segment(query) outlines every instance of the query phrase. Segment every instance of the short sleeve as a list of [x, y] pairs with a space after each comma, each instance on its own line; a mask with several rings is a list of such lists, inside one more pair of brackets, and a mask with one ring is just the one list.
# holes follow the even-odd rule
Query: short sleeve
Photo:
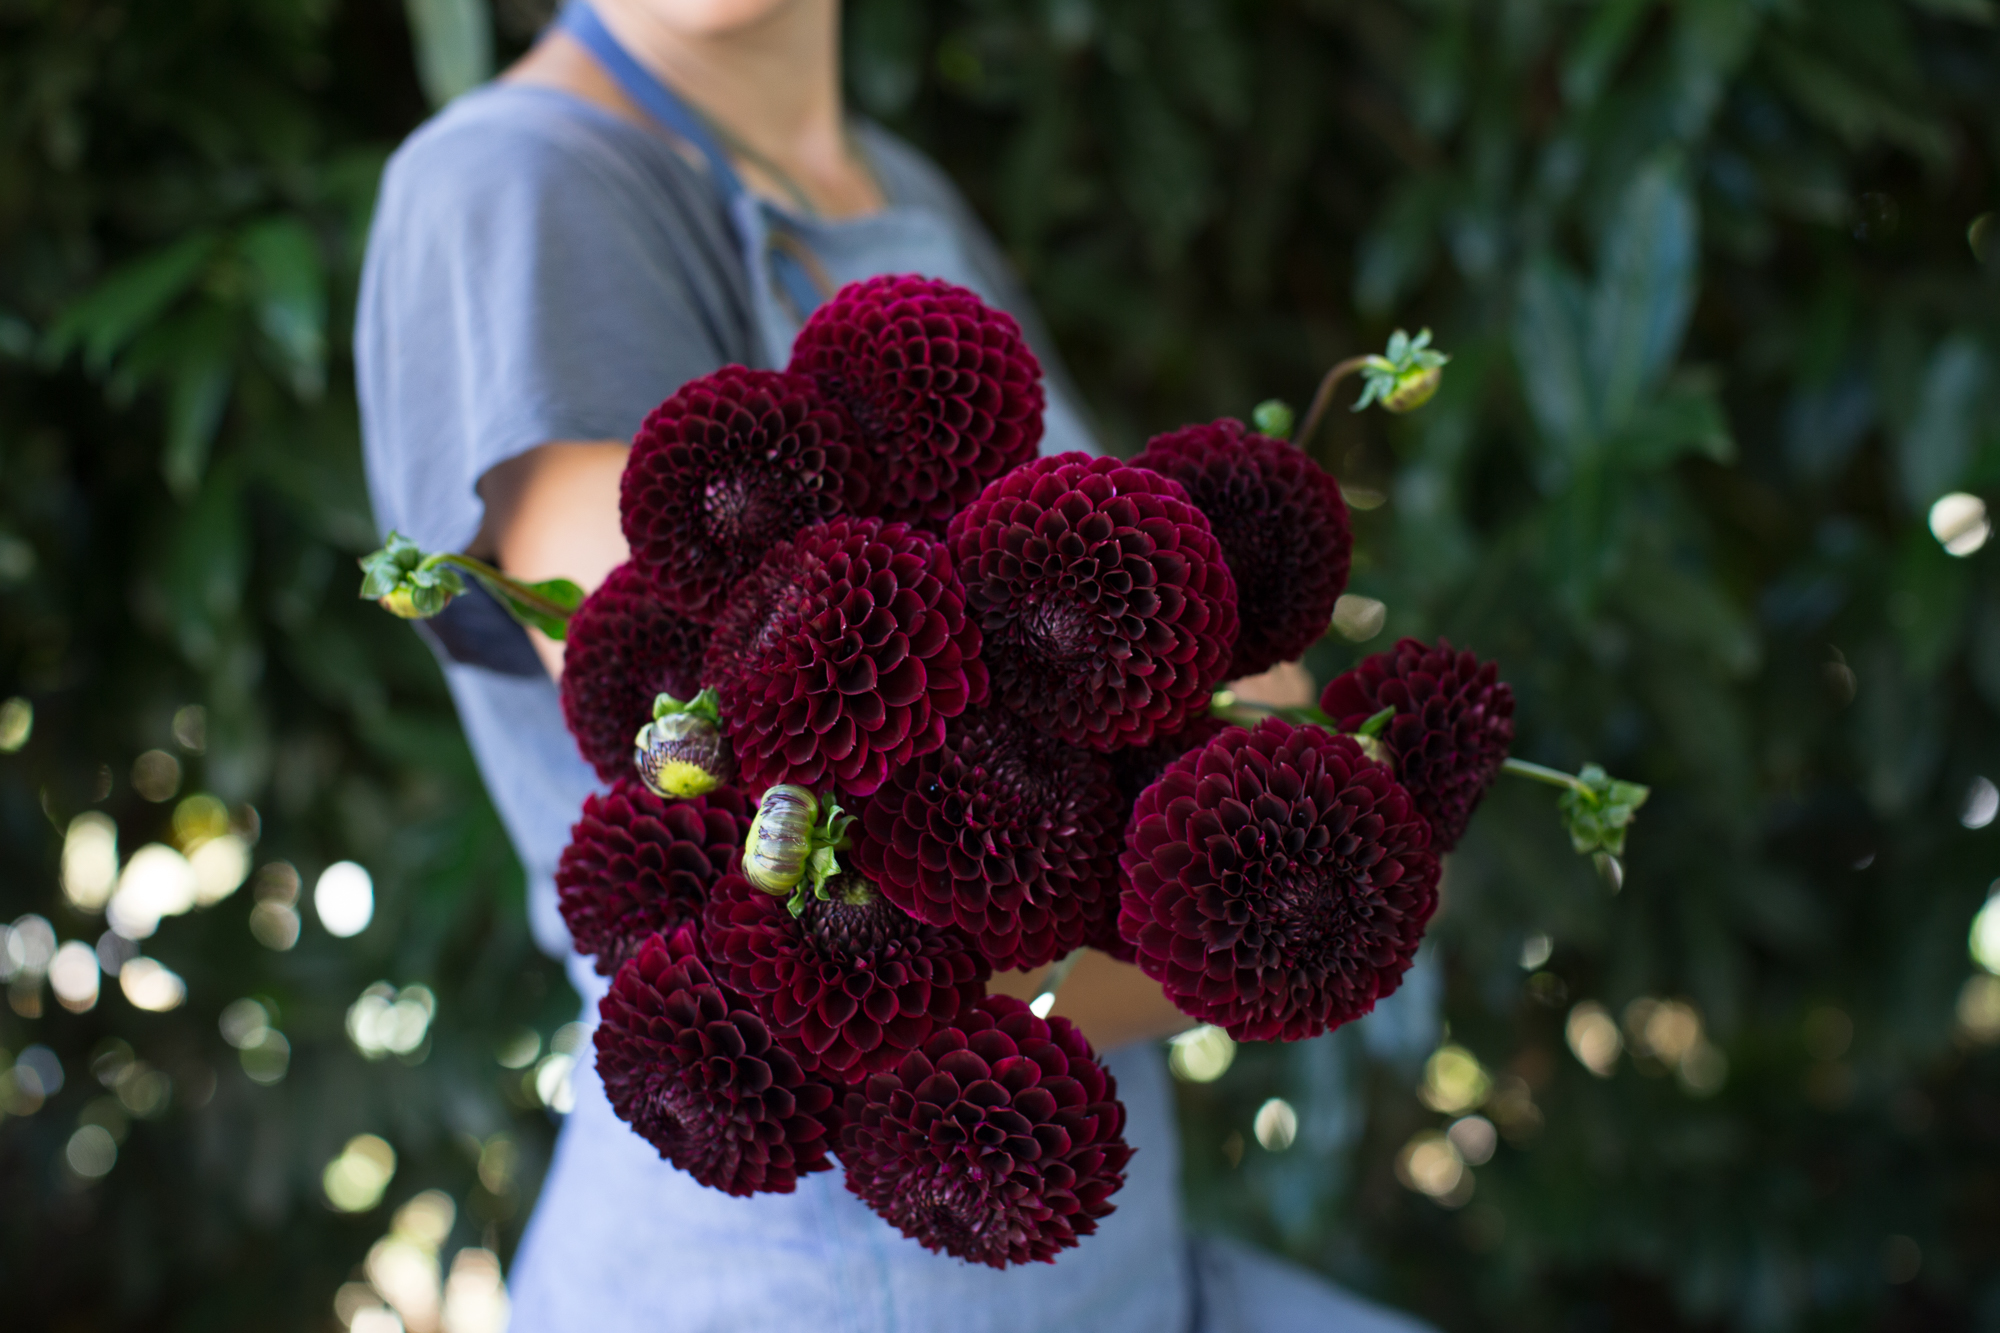
[[553, 440], [629, 439], [648, 412], [683, 383], [747, 354], [752, 345], [741, 269], [721, 207], [705, 178], [656, 137], [552, 90], [499, 86], [463, 98], [404, 144], [385, 170], [365, 261], [354, 339], [366, 462], [378, 524], [402, 531], [428, 549], [463, 549], [476, 536], [483, 514], [476, 483], [495, 464]]

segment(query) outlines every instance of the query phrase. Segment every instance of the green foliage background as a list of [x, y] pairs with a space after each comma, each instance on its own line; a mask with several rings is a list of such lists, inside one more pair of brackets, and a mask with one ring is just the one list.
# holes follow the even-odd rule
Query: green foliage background
[[[1426, 322], [1455, 358], [1438, 402], [1409, 420], [1340, 415], [1315, 449], [1352, 486], [1387, 498], [1361, 517], [1354, 589], [1389, 606], [1381, 637], [1314, 650], [1321, 677], [1401, 633], [1446, 633], [1502, 661], [1520, 696], [1520, 755], [1569, 768], [1591, 758], [1654, 787], [1615, 896], [1569, 853], [1543, 790], [1496, 792], [1451, 868], [1428, 977], [1454, 1039], [1535, 1103], [1542, 1128], [1507, 1140], [1456, 1211], [1398, 1185], [1391, 1164], [1410, 1134], [1444, 1122], [1412, 1095], [1437, 1032], [1418, 992], [1381, 1021], [1303, 1046], [1245, 1050], [1221, 1082], [1183, 1087], [1190, 1205], [1200, 1224], [1250, 1235], [1452, 1329], [2000, 1328], [2000, 1058], [1956, 1024], [1968, 924], [2000, 866], [2000, 829], [1960, 825], [1969, 783], [2000, 774], [2000, 556], [1947, 557], [1924, 526], [1930, 502], [1952, 489], [2000, 500], [2000, 239], [1982, 264], [1967, 225], [2000, 204], [2000, 41], [1991, 0], [849, 0], [849, 81], [858, 106], [914, 136], [962, 182], [1023, 267], [1113, 443], [1280, 395], [1302, 403], [1324, 364]], [[65, 940], [101, 932], [57, 892], [60, 828], [93, 805], [117, 818], [123, 850], [165, 836], [171, 806], [141, 800], [126, 775], [188, 703], [207, 710], [204, 751], [179, 750], [188, 783], [260, 812], [259, 862], [364, 859], [378, 886], [375, 924], [350, 942], [308, 925], [296, 950], [272, 952], [246, 931], [253, 890], [166, 925], [145, 947], [188, 980], [183, 1008], [145, 1015], [115, 992], [88, 1013], [0, 1014], [0, 1047], [52, 1046], [69, 1085], [37, 1114], [0, 1120], [0, 1293], [23, 1328], [326, 1328], [330, 1296], [386, 1222], [328, 1210], [318, 1172], [351, 1133], [382, 1133], [401, 1155], [388, 1204], [435, 1185], [461, 1203], [453, 1244], [513, 1244], [552, 1132], [493, 1050], [524, 1023], [549, 1036], [574, 1002], [525, 937], [518, 873], [468, 760], [435, 669], [411, 632], [352, 598], [353, 558], [370, 546], [346, 349], [356, 267], [380, 161], [439, 96], [482, 72], [490, 28], [476, 0], [221, 0], [176, 6], [0, 0], [0, 694], [33, 702], [33, 736], [0, 762], [0, 918], [43, 913]], [[1686, 998], [1728, 1061], [1722, 1090], [1701, 1098], [1632, 1057], [1599, 1080], [1563, 1044], [1571, 1002]], [[133, 1125], [110, 1176], [85, 1185], [64, 1164], [63, 1143], [99, 1096], [89, 1059], [114, 1037], [175, 1080], [166, 1113]], [[441, 1003], [423, 1060], [367, 1062], [342, 1033], [345, 1007], [373, 980], [432, 985]], [[281, 1084], [252, 1084], [216, 1028], [224, 1004], [263, 997], [294, 1052]], [[1300, 1139], [1283, 1155], [1243, 1144], [1256, 1107], [1276, 1094], [1300, 1108]], [[501, 58], [533, 32], [532, 0], [496, 11]], [[1532, 988], [1517, 959], [1536, 932], [1555, 952]], [[475, 1170], [496, 1134], [516, 1146], [513, 1173]]]

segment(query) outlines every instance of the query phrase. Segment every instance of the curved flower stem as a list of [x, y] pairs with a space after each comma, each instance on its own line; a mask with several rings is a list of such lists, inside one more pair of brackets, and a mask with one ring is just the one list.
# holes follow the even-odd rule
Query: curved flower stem
[[1503, 762], [1502, 771], [1549, 785], [1565, 788], [1575, 792], [1592, 804], [1597, 804], [1599, 799], [1597, 792], [1576, 776], [1526, 761], [1510, 757]]
[[1348, 358], [1334, 365], [1322, 379], [1311, 402], [1305, 419], [1292, 441], [1300, 449], [1305, 449], [1319, 424], [1330, 407], [1333, 393], [1341, 381], [1362, 368], [1371, 358], [1365, 354]]
[[1079, 947], [1067, 954], [1053, 964], [1045, 975], [1039, 988], [1029, 1003], [1030, 1010], [1036, 1017], [1046, 1019], [1052, 1010], [1057, 992], [1085, 951]]
[[456, 553], [443, 552], [427, 556], [419, 565], [420, 569], [448, 566], [473, 576], [493, 590], [524, 604], [540, 614], [566, 622], [574, 610], [550, 599], [532, 587], [508, 576], [489, 564], [472, 557]]

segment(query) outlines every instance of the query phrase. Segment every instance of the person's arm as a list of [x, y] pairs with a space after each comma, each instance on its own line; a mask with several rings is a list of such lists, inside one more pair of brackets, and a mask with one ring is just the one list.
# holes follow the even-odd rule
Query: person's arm
[[[590, 592], [629, 556], [619, 520], [619, 487], [628, 449], [624, 443], [606, 441], [548, 443], [495, 466], [481, 478], [478, 489], [486, 507], [484, 524], [471, 554], [489, 557], [505, 573], [528, 582], [564, 577]], [[552, 679], [561, 680], [564, 646], [531, 629], [529, 635]]]

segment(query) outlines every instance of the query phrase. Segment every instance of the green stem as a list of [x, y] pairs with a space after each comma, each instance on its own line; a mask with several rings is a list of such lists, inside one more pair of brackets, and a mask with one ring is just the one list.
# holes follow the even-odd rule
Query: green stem
[[1598, 803], [1597, 793], [1576, 776], [1526, 761], [1510, 757], [1504, 761], [1502, 768], [1505, 772], [1549, 785], [1567, 788], [1576, 792], [1594, 805]]
[[418, 568], [426, 569], [442, 565], [456, 568], [478, 579], [494, 591], [501, 591], [542, 614], [565, 621], [573, 614], [571, 609], [551, 600], [493, 567], [475, 558], [455, 553], [438, 553], [425, 557]]
[[1056, 961], [1045, 974], [1036, 994], [1029, 1002], [1031, 1011], [1038, 1017], [1045, 1019], [1052, 1010], [1056, 993], [1083, 954], [1085, 949], [1077, 948]]
[[1293, 438], [1293, 443], [1302, 450], [1306, 448], [1320, 422], [1330, 407], [1334, 390], [1342, 380], [1359, 370], [1371, 359], [1365, 354], [1346, 359], [1336, 364], [1326, 373], [1316, 391], [1303, 424]]

